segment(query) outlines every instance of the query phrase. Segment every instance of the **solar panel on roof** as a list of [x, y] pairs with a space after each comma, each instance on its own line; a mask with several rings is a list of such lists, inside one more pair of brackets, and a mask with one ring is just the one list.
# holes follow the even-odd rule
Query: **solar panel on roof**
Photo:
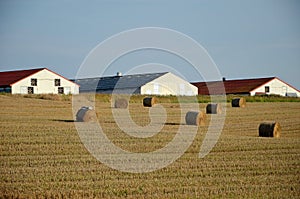
[[95, 91], [95, 90], [99, 91], [104, 90], [125, 89], [135, 90], [146, 84], [151, 81], [167, 73], [167, 72], [163, 73], [153, 73], [132, 75], [118, 76], [113, 76], [97, 78], [89, 78], [76, 80], [76, 81], [80, 86], [80, 90], [83, 91]]

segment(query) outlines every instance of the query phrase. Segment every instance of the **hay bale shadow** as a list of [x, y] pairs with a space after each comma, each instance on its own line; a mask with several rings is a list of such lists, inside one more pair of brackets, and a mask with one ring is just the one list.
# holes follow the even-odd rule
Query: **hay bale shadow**
[[185, 123], [180, 123], [172, 122], [169, 122], [165, 123], [165, 125], [169, 125], [174, 126], [179, 125], [177, 126], [181, 125], [185, 125]]
[[68, 123], [75, 122], [77, 121], [73, 120], [67, 120], [57, 119], [53, 119], [50, 121], [64, 122]]

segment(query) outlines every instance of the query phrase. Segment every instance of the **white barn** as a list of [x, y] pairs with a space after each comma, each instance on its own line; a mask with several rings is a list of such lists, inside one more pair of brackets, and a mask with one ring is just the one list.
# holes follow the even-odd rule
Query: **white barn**
[[148, 94], [161, 95], [173, 95], [190, 96], [194, 96], [198, 94], [198, 88], [181, 78], [169, 72], [149, 82], [142, 86], [141, 85], [140, 93], [150, 95]]
[[300, 97], [300, 91], [294, 87], [287, 83], [277, 77], [267, 77], [263, 78], [245, 79], [226, 80], [224, 77], [223, 81], [203, 82], [196, 82], [192, 84], [198, 87], [198, 95], [213, 95], [225, 94], [248, 95], [252, 95], [250, 96], [259, 95], [278, 95], [283, 96]]
[[185, 80], [169, 72], [162, 73], [151, 73], [143, 74], [125, 75], [123, 76], [119, 74], [115, 76], [92, 78], [79, 79], [75, 80], [80, 86], [80, 92], [110, 93], [131, 94], [154, 95], [175, 95], [190, 96], [194, 96], [198, 94], [198, 88]]
[[8, 92], [14, 94], [79, 94], [79, 85], [52, 71], [46, 68], [37, 68], [39, 69], [22, 70], [12, 71], [0, 72], [0, 92]]
[[265, 83], [250, 91], [250, 95], [253, 96], [259, 94], [272, 94], [276, 95], [285, 96], [300, 97], [300, 91], [292, 86], [276, 77], [274, 77], [269, 81]]

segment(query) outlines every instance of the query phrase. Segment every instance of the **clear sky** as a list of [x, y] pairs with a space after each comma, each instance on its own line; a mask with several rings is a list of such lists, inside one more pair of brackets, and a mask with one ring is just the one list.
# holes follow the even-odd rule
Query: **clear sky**
[[[255, 77], [276, 76], [300, 89], [300, 1], [296, 0], [192, 0], [185, 1], [167, 0], [100, 0], [96, 1], [74, 0], [0, 0], [0, 71], [8, 70], [46, 67], [68, 78], [74, 78], [85, 57], [95, 46], [109, 37], [122, 31], [134, 28], [147, 27], [162, 27], [176, 30], [189, 36], [201, 44], [208, 52], [217, 65], [222, 75], [229, 79]], [[166, 55], [162, 56], [156, 51], [134, 56], [139, 58], [138, 64], [153, 62], [164, 62], [180, 71], [185, 71], [188, 67], [171, 56]], [[137, 64], [128, 58], [115, 63], [117, 71], [118, 64], [123, 65]], [[198, 81], [196, 77], [187, 73], [185, 77], [190, 81]], [[113, 75], [116, 71], [107, 71], [107, 75]]]

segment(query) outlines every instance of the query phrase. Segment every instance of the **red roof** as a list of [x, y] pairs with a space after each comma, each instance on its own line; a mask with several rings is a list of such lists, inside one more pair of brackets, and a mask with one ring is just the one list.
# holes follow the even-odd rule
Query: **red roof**
[[0, 72], [0, 85], [1, 87], [12, 86], [10, 85], [22, 79], [38, 72], [45, 69], [46, 68], [39, 68], [37, 69], [24, 70], [12, 71]]
[[211, 95], [226, 94], [248, 94], [253, 90], [258, 87], [276, 78], [274, 77], [268, 77], [266, 78], [247, 79], [229, 80], [222, 81], [204, 82], [196, 82], [191, 84], [195, 85], [198, 89], [198, 94], [201, 95], [208, 95], [213, 94]]

